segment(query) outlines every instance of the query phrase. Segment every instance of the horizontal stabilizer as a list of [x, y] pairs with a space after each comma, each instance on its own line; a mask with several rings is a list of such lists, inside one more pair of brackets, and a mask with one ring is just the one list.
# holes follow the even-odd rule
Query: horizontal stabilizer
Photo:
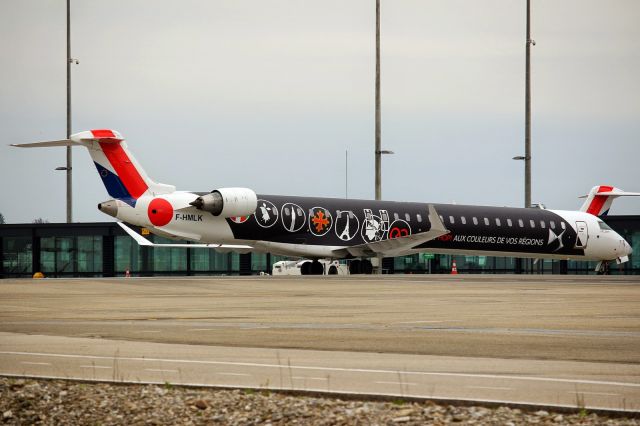
[[80, 145], [78, 143], [73, 141], [69, 139], [63, 139], [65, 140], [48, 141], [31, 143], [17, 144], [10, 144], [14, 147], [27, 148], [53, 147], [57, 147], [68, 146]]
[[[598, 192], [597, 195], [604, 196], [613, 196], [617, 197], [626, 196], [640, 196], [640, 193], [636, 192], [631, 192], [619, 191], [617, 192], [611, 191], [609, 192]], [[585, 198], [589, 196], [587, 195], [583, 196], [579, 198]]]
[[244, 251], [253, 249], [253, 247], [245, 245], [236, 245], [214, 244], [188, 244], [184, 243], [174, 244], [170, 243], [166, 244], [159, 244], [153, 243], [139, 234], [122, 222], [117, 222], [118, 225], [141, 246], [158, 247], [183, 248], [206, 248], [229, 251]]

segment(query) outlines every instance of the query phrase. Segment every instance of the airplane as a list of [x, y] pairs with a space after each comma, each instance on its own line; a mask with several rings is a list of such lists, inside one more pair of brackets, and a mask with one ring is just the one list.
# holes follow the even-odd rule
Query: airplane
[[[457, 255], [509, 256], [522, 258], [597, 261], [596, 272], [606, 273], [610, 262], [625, 263], [632, 252], [631, 246], [602, 220], [616, 197], [640, 195], [604, 185], [593, 187], [579, 211], [549, 210], [545, 208], [522, 208], [289, 196], [257, 194], [249, 188], [218, 188], [208, 192], [178, 191], [175, 186], [157, 183], [150, 178], [131, 153], [122, 135], [114, 130], [102, 129], [76, 133], [68, 139], [13, 145], [19, 147], [83, 146], [87, 148], [108, 193], [113, 199], [97, 204], [100, 211], [119, 220], [118, 224], [141, 245], [164, 247], [207, 247], [222, 251], [262, 252], [314, 260], [303, 264], [302, 275], [318, 275], [324, 272], [319, 259], [350, 259], [350, 274], [372, 273], [371, 258], [377, 256], [392, 257], [424, 252]], [[146, 228], [155, 234], [177, 240], [188, 240], [189, 244], [154, 244], [124, 223]]]

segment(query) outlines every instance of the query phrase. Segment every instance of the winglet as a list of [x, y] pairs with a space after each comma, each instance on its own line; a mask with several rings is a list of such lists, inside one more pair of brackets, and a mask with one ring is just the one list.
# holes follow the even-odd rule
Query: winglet
[[429, 214], [428, 218], [431, 225], [430, 231], [441, 232], [441, 236], [450, 232], [445, 226], [435, 208], [432, 204], [429, 204], [428, 207]]
[[449, 233], [437, 212], [434, 206], [430, 204], [428, 207], [428, 216], [431, 228], [427, 231], [400, 237], [371, 242], [354, 246], [349, 246], [334, 250], [335, 256], [343, 256], [347, 254], [354, 256], [364, 256], [366, 257], [381, 254], [385, 256], [398, 256], [413, 253], [416, 247], [422, 244]]

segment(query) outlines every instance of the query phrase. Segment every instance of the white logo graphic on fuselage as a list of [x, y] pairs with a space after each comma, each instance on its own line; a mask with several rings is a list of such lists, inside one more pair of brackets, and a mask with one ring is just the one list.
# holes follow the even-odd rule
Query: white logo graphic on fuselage
[[370, 209], [363, 209], [365, 215], [365, 219], [362, 228], [362, 237], [365, 242], [373, 242], [382, 240], [386, 238], [389, 228], [389, 216], [387, 210], [379, 210], [380, 216], [373, 215], [372, 210]]
[[264, 228], [268, 228], [272, 226], [277, 222], [279, 214], [277, 209], [274, 204], [269, 201], [265, 200], [258, 200], [257, 207], [255, 214], [256, 221], [260, 226]]
[[565, 247], [564, 246], [562, 239], [563, 236], [566, 231], [566, 229], [562, 231], [559, 235], [556, 235], [554, 231], [551, 229], [549, 229], [549, 232], [548, 245], [550, 245], [556, 241], [558, 241], [558, 247], [552, 251], [556, 252], [560, 250]]
[[303, 227], [306, 222], [306, 215], [301, 207], [293, 203], [287, 203], [282, 206], [281, 215], [282, 223], [285, 229], [290, 232], [297, 232]]
[[335, 233], [337, 237], [343, 241], [348, 241], [354, 238], [358, 233], [360, 225], [359, 220], [355, 214], [351, 211], [338, 211], [337, 216], [335, 222]]

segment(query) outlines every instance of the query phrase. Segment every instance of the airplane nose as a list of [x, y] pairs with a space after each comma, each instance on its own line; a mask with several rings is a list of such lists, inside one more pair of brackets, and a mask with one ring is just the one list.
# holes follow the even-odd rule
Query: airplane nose
[[624, 241], [624, 243], [627, 257], [633, 253], [633, 249], [631, 245], [626, 241]]

